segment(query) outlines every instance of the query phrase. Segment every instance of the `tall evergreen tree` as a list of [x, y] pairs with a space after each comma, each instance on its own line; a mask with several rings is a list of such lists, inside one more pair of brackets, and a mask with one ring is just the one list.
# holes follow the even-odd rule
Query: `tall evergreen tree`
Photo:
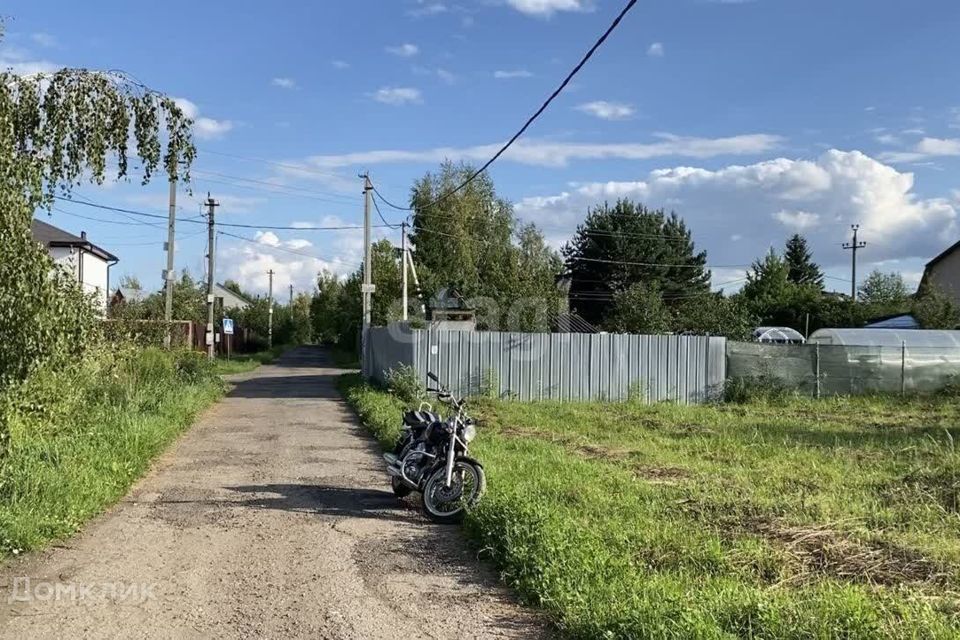
[[690, 232], [683, 221], [674, 212], [668, 215], [662, 210], [649, 210], [641, 204], [624, 199], [611, 206], [605, 204], [590, 211], [562, 252], [565, 259], [565, 273], [571, 281], [570, 290], [571, 306], [592, 324], [603, 324], [610, 315], [615, 295], [625, 291], [635, 284], [643, 283], [660, 291], [668, 304], [692, 295], [709, 292], [710, 272], [706, 268], [706, 251], [697, 252]]
[[824, 278], [821, 268], [814, 262], [806, 239], [801, 234], [795, 234], [788, 239], [784, 256], [784, 260], [788, 268], [788, 277], [791, 282], [800, 285], [813, 285], [823, 290]]

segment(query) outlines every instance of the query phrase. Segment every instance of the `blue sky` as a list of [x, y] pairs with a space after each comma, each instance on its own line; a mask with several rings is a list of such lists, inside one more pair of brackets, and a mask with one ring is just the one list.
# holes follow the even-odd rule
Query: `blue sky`
[[[601, 51], [514, 150], [491, 169], [499, 191], [514, 202], [520, 217], [538, 224], [556, 247], [566, 240], [589, 206], [624, 195], [675, 210], [691, 225], [698, 245], [707, 249], [717, 284], [742, 277], [743, 266], [796, 230], [805, 233], [837, 289], [848, 288], [849, 256], [840, 246], [856, 222], [869, 246], [861, 255], [861, 274], [877, 265], [917, 281], [926, 261], [960, 238], [956, 214], [960, 206], [960, 71], [960, 4], [954, 1], [641, 0]], [[368, 3], [249, 2], [80, 3], [7, 0], [8, 34], [0, 49], [0, 63], [24, 74], [64, 66], [123, 70], [152, 87], [178, 97], [198, 120], [194, 191], [220, 200], [219, 219], [246, 224], [358, 224], [363, 217], [358, 173], [367, 169], [386, 197], [403, 203], [413, 180], [446, 158], [482, 161], [539, 105], [623, 5], [612, 0], [384, 0]], [[268, 268], [277, 271], [277, 287], [310, 288], [318, 268], [349, 272], [358, 264], [362, 244], [357, 232], [234, 230], [252, 241], [220, 237], [218, 279], [235, 278], [254, 291], [265, 291]], [[165, 230], [77, 204], [59, 204], [51, 222], [72, 231], [87, 230], [92, 239], [122, 258], [114, 275], [135, 274], [151, 289], [159, 285]], [[103, 188], [81, 187], [77, 195], [97, 203], [165, 214], [166, 184], [141, 187], [136, 180]], [[203, 273], [203, 226], [181, 223], [177, 265]], [[198, 215], [200, 198], [181, 194], [182, 217]], [[384, 208], [392, 222], [401, 216]]]

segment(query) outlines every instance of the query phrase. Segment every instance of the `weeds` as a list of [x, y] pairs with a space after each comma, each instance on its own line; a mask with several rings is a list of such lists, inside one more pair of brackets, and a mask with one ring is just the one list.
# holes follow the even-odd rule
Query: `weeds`
[[[817, 401], [791, 396], [774, 403], [762, 392], [762, 401], [730, 405], [695, 406], [585, 403], [521, 403], [475, 398], [473, 408], [480, 420], [479, 435], [471, 449], [485, 465], [490, 482], [489, 494], [465, 523], [482, 556], [496, 563], [503, 578], [525, 598], [552, 613], [564, 636], [579, 638], [956, 638], [960, 633], [960, 530], [954, 509], [960, 458], [949, 442], [960, 434], [960, 407], [951, 401], [931, 398], [841, 398]], [[354, 378], [342, 378], [340, 387], [366, 424], [388, 446], [395, 435], [403, 402]]]
[[164, 447], [192, 422], [193, 416], [223, 392], [222, 384], [214, 374], [213, 365], [201, 354], [115, 347], [102, 353], [92, 352], [68, 368], [39, 370], [15, 390], [0, 395], [0, 418], [10, 427], [9, 454], [0, 464], [0, 556], [39, 547], [48, 541], [73, 534], [82, 524], [121, 497]]

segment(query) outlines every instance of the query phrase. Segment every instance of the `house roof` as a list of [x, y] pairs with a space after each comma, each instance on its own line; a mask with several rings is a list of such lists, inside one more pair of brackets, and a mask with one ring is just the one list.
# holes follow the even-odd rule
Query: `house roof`
[[104, 249], [90, 242], [84, 234], [77, 236], [40, 220], [33, 218], [31, 231], [34, 239], [49, 249], [53, 247], [80, 248], [94, 254], [107, 261], [118, 261], [117, 257]]
[[226, 287], [220, 283], [215, 283], [214, 285], [215, 293], [221, 294], [216, 297], [224, 297], [223, 294], [227, 294], [249, 304], [253, 304], [253, 300], [246, 296]]
[[946, 249], [927, 263], [926, 265], [926, 269], [929, 269], [958, 249], [960, 249], [960, 240]]
[[132, 302], [142, 302], [147, 297], [147, 293], [142, 289], [123, 286], [119, 286], [115, 292], [120, 294], [125, 301]]

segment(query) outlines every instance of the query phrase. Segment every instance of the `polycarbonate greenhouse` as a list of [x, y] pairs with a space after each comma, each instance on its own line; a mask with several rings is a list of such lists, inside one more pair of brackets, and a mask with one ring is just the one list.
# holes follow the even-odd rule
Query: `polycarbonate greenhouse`
[[821, 329], [812, 334], [805, 345], [742, 343], [727, 343], [728, 378], [770, 377], [802, 393], [816, 396], [841, 394], [933, 392], [960, 380], [960, 331], [903, 330], [899, 329]]
[[960, 331], [931, 330], [889, 329], [841, 329], [821, 329], [815, 332], [809, 337], [808, 342], [829, 345], [891, 347], [926, 348], [936, 348], [951, 349], [960, 348]]
[[766, 343], [789, 344], [803, 344], [805, 340], [803, 335], [794, 329], [787, 327], [769, 327], [763, 326], [756, 329], [753, 333], [753, 337], [757, 342]]

